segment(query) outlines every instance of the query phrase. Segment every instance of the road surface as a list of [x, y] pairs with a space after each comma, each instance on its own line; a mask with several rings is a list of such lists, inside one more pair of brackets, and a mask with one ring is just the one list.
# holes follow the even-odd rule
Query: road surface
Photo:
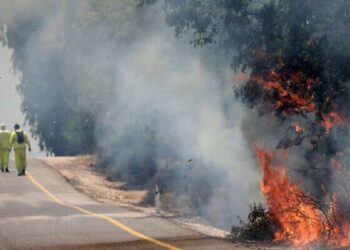
[[236, 247], [231, 243], [222, 240], [210, 238], [200, 234], [180, 227], [167, 220], [126, 209], [113, 205], [99, 203], [78, 192], [55, 170], [36, 159], [31, 159], [28, 163], [28, 174], [24, 177], [17, 176], [12, 161], [10, 165], [10, 173], [0, 173], [0, 249], [140, 249], [246, 249], [240, 247]]

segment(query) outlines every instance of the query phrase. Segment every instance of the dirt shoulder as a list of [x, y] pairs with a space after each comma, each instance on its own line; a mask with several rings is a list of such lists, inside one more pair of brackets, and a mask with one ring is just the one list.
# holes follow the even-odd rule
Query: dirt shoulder
[[103, 202], [108, 202], [115, 201], [133, 205], [137, 205], [142, 202], [147, 193], [147, 190], [129, 190], [125, 189], [125, 183], [116, 181], [109, 181], [106, 173], [96, 171], [94, 168], [94, 160], [92, 156], [79, 156], [77, 157], [39, 157], [38, 159], [51, 166], [57, 170], [62, 175], [66, 178], [68, 182], [78, 190], [87, 195], [95, 200]]

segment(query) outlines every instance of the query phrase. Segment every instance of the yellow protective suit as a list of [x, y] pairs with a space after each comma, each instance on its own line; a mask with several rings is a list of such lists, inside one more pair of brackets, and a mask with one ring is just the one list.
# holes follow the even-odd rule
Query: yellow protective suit
[[10, 146], [10, 142], [11, 132], [7, 130], [0, 130], [0, 166], [2, 171], [8, 171], [9, 156]]
[[[26, 147], [28, 146], [29, 150], [31, 147], [28, 134], [22, 130], [17, 130], [13, 132], [12, 133], [10, 140], [10, 148], [13, 148], [15, 152], [15, 163], [17, 171], [20, 174], [25, 174], [26, 166]], [[20, 143], [18, 142], [17, 133], [23, 133], [24, 138], [24, 142]]]

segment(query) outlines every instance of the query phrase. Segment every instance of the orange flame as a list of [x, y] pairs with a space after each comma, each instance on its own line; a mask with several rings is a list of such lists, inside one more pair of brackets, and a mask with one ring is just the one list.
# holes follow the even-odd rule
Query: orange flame
[[258, 161], [263, 173], [263, 179], [260, 186], [263, 194], [266, 198], [272, 220], [277, 222], [280, 227], [275, 234], [275, 241], [282, 241], [290, 243], [296, 246], [305, 246], [312, 243], [327, 245], [333, 247], [341, 247], [350, 245], [350, 220], [338, 209], [335, 195], [332, 196], [330, 205], [328, 211], [324, 212], [315, 200], [309, 195], [302, 191], [302, 189], [287, 176], [285, 166], [282, 164], [274, 167], [275, 153], [266, 151], [255, 146], [255, 150]]
[[239, 73], [232, 76], [232, 81], [237, 81], [244, 82], [249, 80], [250, 76], [251, 75], [243, 73]]
[[[302, 190], [289, 179], [286, 175], [285, 167], [283, 165], [276, 168], [271, 167], [274, 158], [274, 154], [263, 150], [256, 147], [255, 150], [261, 169], [263, 170], [264, 176], [260, 186], [262, 192], [267, 199], [267, 203], [270, 208], [271, 216], [281, 225], [281, 229], [276, 232], [275, 240], [280, 241], [287, 241], [295, 245], [301, 245], [313, 242], [318, 239], [320, 230], [323, 226], [319, 220], [320, 214], [310, 207], [300, 202], [300, 198], [304, 196]], [[306, 221], [306, 217], [311, 219]]]
[[[277, 109], [284, 106], [284, 105], [293, 107], [288, 111], [299, 112], [303, 111], [310, 112], [315, 111], [317, 106], [313, 103], [312, 98], [306, 98], [299, 94], [310, 90], [313, 83], [313, 79], [306, 79], [303, 86], [302, 83], [302, 78], [300, 72], [292, 73], [288, 77], [284, 77], [280, 75], [275, 71], [271, 70], [266, 77], [249, 75], [243, 73], [234, 75], [232, 78], [233, 81], [248, 81], [252, 83], [260, 84], [265, 90], [272, 90], [276, 92], [277, 96], [275, 107]], [[299, 90], [296, 92], [291, 91], [291, 86], [295, 87], [297, 83]]]
[[[264, 90], [273, 90], [278, 94], [274, 104], [275, 109], [284, 109], [284, 114], [289, 113], [297, 113], [302, 111], [309, 112], [315, 112], [317, 107], [311, 94], [304, 96], [303, 93], [309, 92], [314, 82], [311, 78], [302, 80], [302, 76], [301, 72], [296, 72], [285, 75], [278, 74], [275, 70], [271, 70], [265, 77], [248, 75], [243, 73], [234, 75], [232, 79], [235, 81], [247, 81], [261, 85]], [[332, 128], [336, 126], [347, 126], [347, 122], [345, 118], [337, 112], [334, 111], [322, 116], [322, 124], [325, 128], [328, 134]]]
[[305, 130], [298, 124], [300, 123], [295, 122], [297, 123], [293, 123], [292, 126], [294, 129], [296, 133], [300, 134]]
[[323, 121], [322, 123], [325, 128], [327, 133], [329, 133], [330, 129], [334, 127], [339, 125], [342, 126], [347, 126], [347, 123], [344, 117], [343, 117], [339, 114], [335, 112], [332, 112], [328, 114], [323, 116]]
[[[269, 73], [269, 80], [265, 81], [256, 81], [262, 84], [264, 89], [277, 91], [278, 95], [278, 99], [276, 104], [276, 108], [282, 107], [284, 105], [289, 104], [294, 107], [296, 111], [304, 111], [311, 112], [316, 110], [316, 106], [311, 99], [307, 99], [292, 91], [289, 88], [291, 85], [300, 83], [301, 81], [299, 74], [297, 73], [292, 74], [288, 80], [285, 80], [278, 74], [273, 70]], [[313, 82], [310, 78], [306, 81], [307, 85], [307, 89], [309, 89]]]

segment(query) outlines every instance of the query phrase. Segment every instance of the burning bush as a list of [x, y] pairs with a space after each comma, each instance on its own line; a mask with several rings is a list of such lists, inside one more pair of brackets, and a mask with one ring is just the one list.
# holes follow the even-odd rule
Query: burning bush
[[[348, 193], [344, 197], [333, 194], [328, 194], [323, 186], [320, 187], [327, 197], [321, 201], [314, 198], [309, 194], [305, 192], [287, 176], [285, 167], [282, 162], [276, 166], [274, 162], [276, 157], [274, 153], [255, 147], [257, 158], [260, 166], [263, 172], [263, 179], [261, 183], [261, 188], [262, 192], [266, 198], [269, 209], [269, 216], [272, 221], [276, 221], [280, 227], [274, 233], [274, 237], [275, 241], [289, 242], [298, 246], [309, 244], [316, 244], [322, 246], [328, 245], [334, 247], [343, 247], [350, 244], [350, 211], [344, 208], [344, 204], [348, 199]], [[345, 183], [349, 183], [347, 179]]]
[[255, 147], [256, 155], [260, 166], [263, 172], [263, 179], [261, 183], [261, 188], [262, 192], [266, 198], [268, 208], [266, 209], [261, 205], [253, 205], [251, 207], [247, 222], [241, 220], [242, 228], [232, 228], [230, 238], [238, 240], [253, 240], [262, 241], [289, 242], [296, 246], [303, 246], [307, 245], [318, 246], [330, 246], [333, 248], [339, 248], [349, 245], [350, 241], [350, 221], [349, 198], [350, 185], [349, 181], [350, 173], [337, 161], [332, 159], [332, 164], [336, 171], [334, 177], [343, 190], [341, 194], [329, 194], [322, 185], [321, 188], [326, 197], [321, 201], [317, 200], [309, 194], [303, 191], [298, 184], [294, 182], [287, 175], [285, 166], [281, 163], [276, 163], [277, 156], [275, 153]]
[[[312, 244], [325, 245], [333, 248], [350, 245], [349, 217], [349, 200], [348, 195], [349, 179], [335, 178], [338, 171], [334, 166], [334, 160], [347, 162], [348, 158], [346, 153], [350, 147], [348, 126], [350, 118], [349, 96], [350, 90], [350, 48], [349, 44], [350, 30], [348, 26], [350, 19], [350, 2], [343, 0], [330, 1], [306, 0], [252, 1], [195, 1], [181, 5], [174, 1], [165, 1], [165, 8], [168, 13], [168, 24], [174, 26], [178, 35], [190, 29], [194, 34], [194, 45], [216, 44], [228, 51], [232, 51], [232, 67], [243, 72], [233, 77], [236, 96], [249, 107], [257, 110], [258, 115], [267, 117], [268, 124], [263, 124], [255, 117], [248, 117], [248, 124], [256, 124], [254, 128], [246, 133], [250, 141], [267, 144], [271, 150], [264, 150], [258, 147], [254, 148], [263, 176], [261, 190], [266, 199], [269, 216], [281, 226], [274, 232], [274, 239], [300, 246]], [[283, 160], [276, 159], [278, 154], [291, 155]], [[272, 150], [271, 138], [279, 141]], [[344, 163], [343, 170], [348, 173], [348, 167]], [[295, 181], [296, 176], [301, 183]]]
[[272, 221], [268, 211], [261, 204], [257, 205], [258, 204], [253, 204], [250, 208], [250, 213], [249, 213], [247, 222], [241, 219], [241, 228], [234, 227], [231, 229], [231, 233], [229, 237], [234, 240], [240, 240], [247, 241], [245, 240], [262, 241], [272, 241], [275, 232], [276, 224]]

